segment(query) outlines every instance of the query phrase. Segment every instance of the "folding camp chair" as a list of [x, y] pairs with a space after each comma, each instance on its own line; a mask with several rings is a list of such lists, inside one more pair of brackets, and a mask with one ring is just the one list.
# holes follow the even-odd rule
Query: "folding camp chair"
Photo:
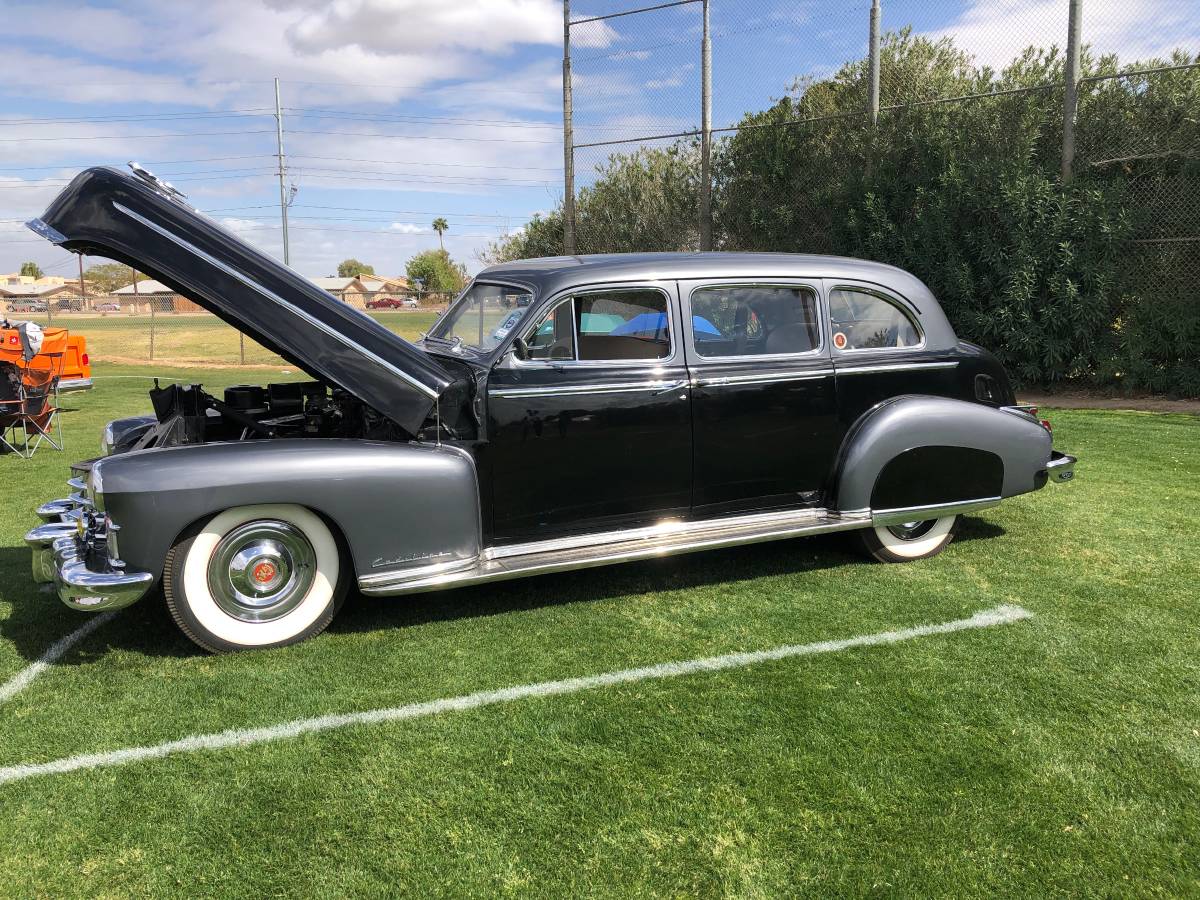
[[64, 364], [66, 335], [65, 330], [55, 329], [59, 334], [50, 335], [34, 350], [21, 332], [22, 322], [14, 328], [8, 326], [3, 330], [17, 332], [19, 351], [5, 340], [5, 352], [0, 353], [0, 443], [10, 451], [26, 459], [31, 458], [44, 442], [58, 450], [63, 450], [61, 423], [59, 419], [58, 386]]

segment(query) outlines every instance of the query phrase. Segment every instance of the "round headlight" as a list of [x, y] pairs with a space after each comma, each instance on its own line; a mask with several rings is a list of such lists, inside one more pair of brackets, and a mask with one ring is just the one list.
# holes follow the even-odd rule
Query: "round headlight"
[[106, 456], [111, 454], [115, 440], [112, 423], [111, 422], [104, 427], [100, 444], [101, 454]]

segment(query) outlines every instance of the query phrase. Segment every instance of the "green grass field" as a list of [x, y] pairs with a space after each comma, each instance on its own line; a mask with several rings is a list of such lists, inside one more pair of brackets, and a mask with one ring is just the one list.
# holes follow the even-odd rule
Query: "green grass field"
[[[335, 712], [351, 712], [661, 662], [851, 636], [957, 619], [999, 604], [1020, 604], [1036, 618], [994, 628], [478, 709], [0, 785], [0, 896], [487, 896], [1076, 895], [1177, 896], [1200, 891], [1200, 418], [1131, 413], [1053, 412], [1057, 444], [1081, 456], [1077, 479], [967, 519], [958, 540], [934, 560], [898, 566], [870, 565], [848, 551], [844, 536], [803, 539], [394, 600], [352, 598], [326, 635], [286, 650], [221, 657], [204, 656], [174, 630], [159, 598], [150, 596], [102, 627], [0, 709], [0, 768]], [[63, 494], [68, 461], [93, 454], [103, 421], [146, 408], [144, 370], [99, 366], [93, 392], [68, 396], [66, 453], [0, 459], [6, 479], [0, 537], [0, 684], [85, 620], [31, 583], [22, 535], [37, 503]], [[245, 372], [205, 371], [210, 388], [245, 380]], [[422, 527], [396, 510], [396, 529]]]

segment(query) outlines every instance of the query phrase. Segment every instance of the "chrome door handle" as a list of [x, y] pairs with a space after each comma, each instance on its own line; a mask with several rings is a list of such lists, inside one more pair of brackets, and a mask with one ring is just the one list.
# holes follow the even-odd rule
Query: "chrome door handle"
[[687, 387], [689, 382], [686, 380], [677, 380], [675, 381], [663, 384], [652, 392], [652, 396], [658, 396], [678, 389]]

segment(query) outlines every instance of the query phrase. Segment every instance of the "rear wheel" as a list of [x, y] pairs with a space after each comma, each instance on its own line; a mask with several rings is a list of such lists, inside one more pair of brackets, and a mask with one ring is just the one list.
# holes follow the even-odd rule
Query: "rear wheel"
[[315, 636], [327, 627], [344, 599], [349, 581], [336, 538], [321, 518], [303, 507], [283, 503], [233, 508], [219, 514], [184, 534], [168, 553], [164, 569], [163, 586], [168, 608], [182, 631], [203, 649], [218, 652], [285, 646]]
[[863, 548], [867, 554], [878, 561], [891, 563], [909, 561], [931, 557], [941, 552], [953, 539], [958, 516], [947, 516], [938, 519], [920, 520], [864, 529], [858, 532]]

